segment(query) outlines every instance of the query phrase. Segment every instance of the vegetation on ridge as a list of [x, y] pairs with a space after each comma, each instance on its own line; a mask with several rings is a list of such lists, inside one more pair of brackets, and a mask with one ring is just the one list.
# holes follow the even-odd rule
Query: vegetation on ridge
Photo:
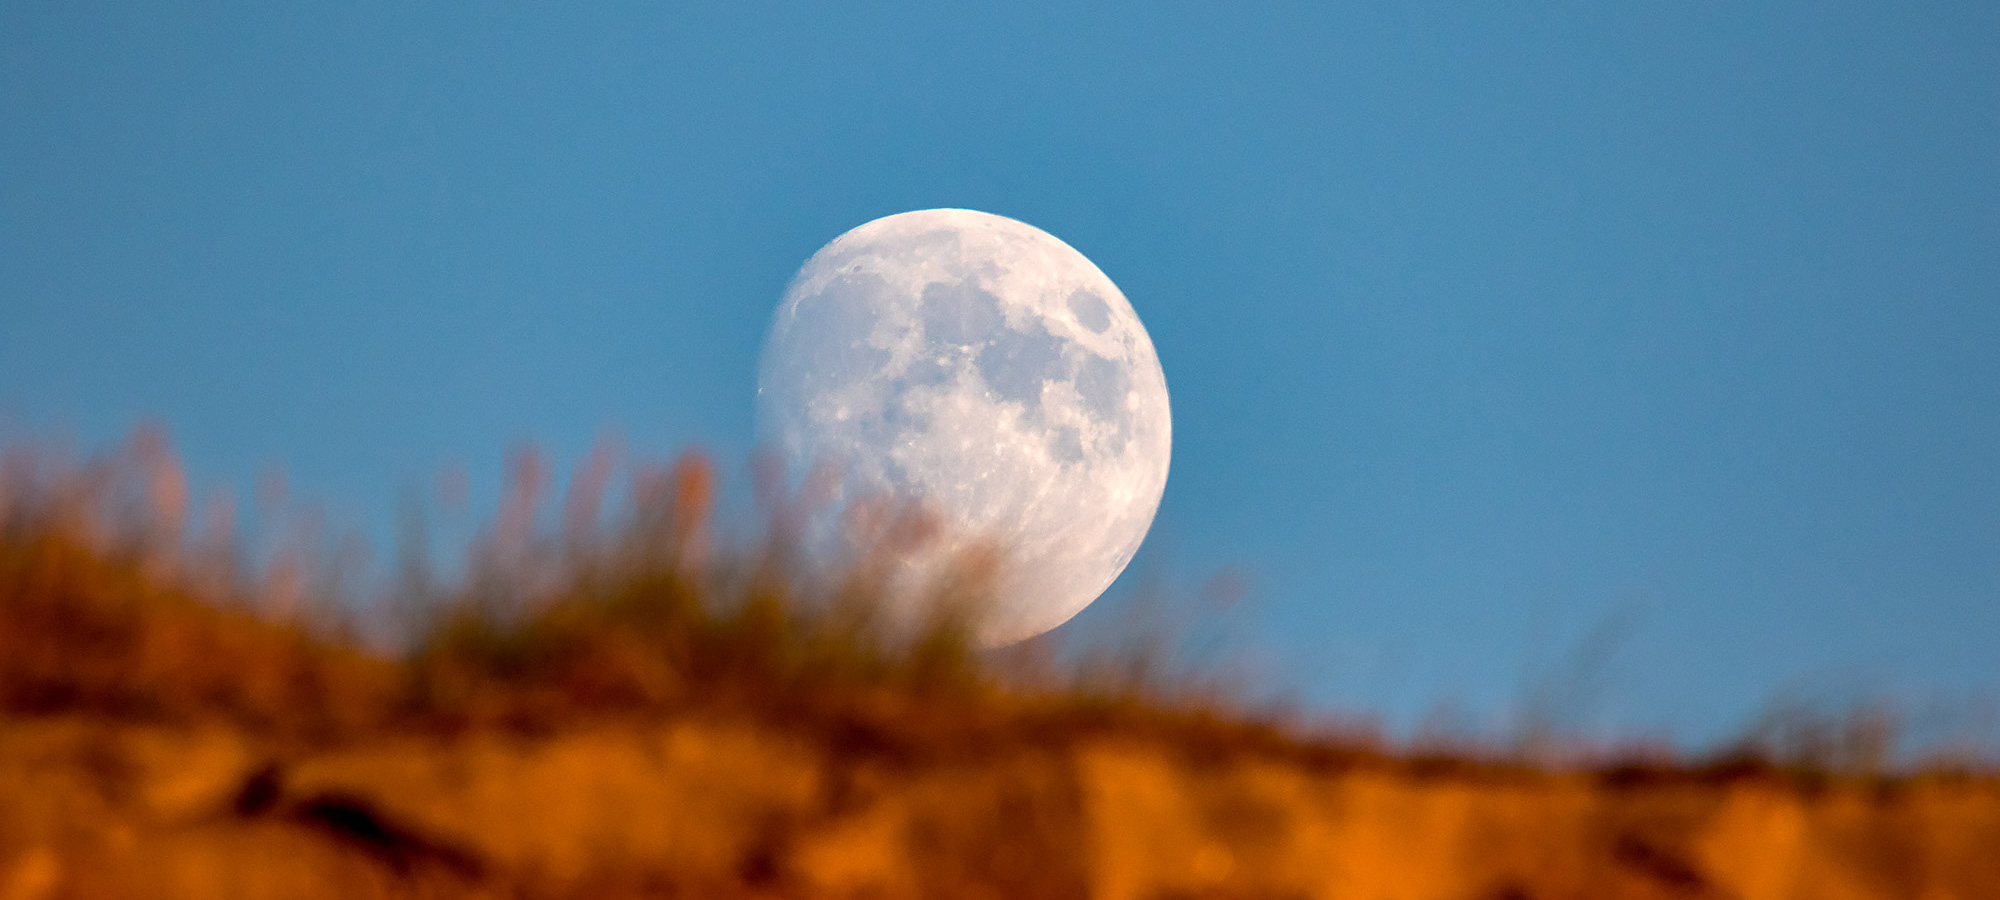
[[[162, 436], [149, 430], [112, 456], [82, 463], [21, 447], [0, 452], [0, 900], [85, 896], [930, 897], [1792, 897], [1860, 883], [1860, 896], [1972, 896], [1959, 888], [1999, 883], [2000, 785], [1968, 772], [1891, 773], [1886, 718], [1774, 717], [1760, 742], [1698, 761], [1661, 752], [1560, 769], [1477, 742], [1397, 749], [1363, 732], [1314, 732], [1191, 675], [1148, 644], [1057, 659], [1045, 643], [982, 651], [970, 636], [996, 561], [971, 556], [933, 587], [922, 622], [885, 613], [900, 557], [933, 536], [920, 513], [868, 502], [841, 510], [760, 484], [768, 529], [755, 540], [729, 541], [717, 526], [714, 467], [697, 455], [631, 472], [626, 496], [609, 500], [614, 468], [602, 454], [584, 463], [555, 517], [542, 514], [541, 467], [531, 454], [516, 459], [508, 497], [453, 579], [435, 577], [421, 541], [411, 541], [399, 579], [367, 607], [309, 536], [246, 550], [222, 504], [200, 514]], [[799, 548], [820, 527], [838, 528], [852, 554], [815, 566]]]
[[365, 608], [331, 595], [336, 574], [305, 545], [282, 546], [261, 566], [251, 566], [221, 513], [190, 529], [186, 481], [157, 431], [143, 431], [115, 455], [81, 464], [16, 446], [0, 460], [0, 709], [19, 715], [83, 712], [144, 720], [227, 719], [248, 727], [329, 739], [373, 729], [550, 728], [609, 717], [680, 715], [749, 716], [788, 728], [823, 728], [897, 752], [941, 753], [1112, 727], [1184, 731], [1191, 741], [1307, 751], [1309, 746], [1269, 720], [1225, 710], [1223, 691], [1169, 685], [1149, 649], [1099, 653], [1059, 668], [1045, 645], [983, 651], [970, 636], [995, 561], [971, 555], [931, 589], [921, 627], [903, 627], [881, 609], [900, 556], [933, 537], [934, 527], [916, 510], [865, 502], [837, 513], [853, 554], [836, 567], [808, 565], [797, 548], [804, 530], [834, 513], [763, 484], [770, 527], [761, 538], [734, 547], [716, 534], [714, 467], [698, 454], [632, 472], [626, 500], [604, 515], [612, 468], [602, 455], [586, 464], [564, 500], [560, 528], [539, 529], [540, 466], [530, 454], [516, 459], [509, 495], [454, 583], [439, 583], [419, 547], [411, 550], [398, 585]]

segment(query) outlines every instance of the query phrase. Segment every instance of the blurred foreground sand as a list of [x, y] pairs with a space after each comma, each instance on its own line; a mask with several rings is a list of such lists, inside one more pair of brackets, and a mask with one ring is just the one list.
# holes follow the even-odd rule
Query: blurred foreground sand
[[1175, 897], [1424, 898], [1985, 898], [2000, 896], [2000, 783], [1947, 778], [1806, 786], [1765, 777], [1559, 775], [1470, 769], [1427, 774], [1403, 766], [1365, 762], [1330, 771], [1247, 754], [1199, 758], [1153, 741], [1106, 739], [918, 762], [824, 746], [749, 726], [693, 721], [542, 734], [379, 737], [364, 743], [302, 750], [223, 727], [151, 727], [58, 717], [0, 722], [0, 900], [82, 897], [126, 898], [460, 896], [1084, 897], [1123, 900]]
[[2000, 897], [2000, 777], [1937, 771], [1893, 775], [1879, 731], [1802, 732], [1818, 750], [1553, 772], [1471, 752], [1420, 759], [1359, 737], [1313, 736], [1202, 693], [1145, 652], [1071, 674], [1009, 667], [975, 647], [958, 609], [977, 609], [980, 568], [939, 588], [936, 620], [915, 633], [882, 628], [880, 603], [895, 560], [928, 533], [920, 516], [848, 516], [839, 521], [866, 551], [837, 578], [810, 577], [785, 551], [801, 524], [775, 513], [772, 536], [728, 554], [711, 533], [712, 468], [698, 458], [634, 474], [628, 514], [610, 529], [597, 526], [604, 470], [571, 491], [560, 533], [538, 534], [532, 457], [461, 585], [438, 585], [417, 572], [393, 596], [409, 617], [393, 646], [370, 645], [299, 604], [312, 567], [285, 551], [261, 569], [227, 538], [188, 529], [186, 483], [158, 436], [141, 435], [125, 455], [76, 467], [20, 451], [0, 453], [0, 900], [224, 898], [973, 898], [1467, 900], [1650, 898], [1991, 900]]

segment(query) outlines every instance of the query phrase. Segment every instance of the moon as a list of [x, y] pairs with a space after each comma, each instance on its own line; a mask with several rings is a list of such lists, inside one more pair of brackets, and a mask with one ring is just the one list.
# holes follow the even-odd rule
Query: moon
[[1150, 338], [1124, 293], [1084, 255], [1048, 233], [1011, 218], [965, 209], [931, 209], [878, 218], [838, 236], [808, 259], [788, 286], [770, 324], [758, 368], [757, 415], [760, 438], [779, 451], [796, 472], [817, 464], [837, 467], [845, 496], [882, 495], [922, 503], [942, 523], [939, 552], [950, 554], [984, 540], [999, 548], [1004, 562], [976, 632], [985, 645], [1009, 644], [1058, 627], [1096, 599], [1127, 566], [1150, 528], [1167, 481], [1172, 423], [1165, 376]]

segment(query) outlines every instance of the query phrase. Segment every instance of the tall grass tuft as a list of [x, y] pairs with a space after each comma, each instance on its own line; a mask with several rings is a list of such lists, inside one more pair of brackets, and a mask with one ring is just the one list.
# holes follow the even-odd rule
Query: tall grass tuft
[[[1185, 664], [1162, 610], [1144, 605], [1101, 646], [1057, 652], [1047, 639], [997, 651], [980, 646], [975, 629], [1004, 559], [987, 548], [963, 555], [908, 611], [902, 561], [940, 536], [921, 508], [871, 499], [833, 510], [823, 479], [789, 491], [771, 469], [759, 470], [761, 531], [733, 538], [719, 524], [716, 466], [695, 452], [664, 466], [621, 466], [603, 449], [580, 464], [560, 503], [547, 503], [548, 466], [533, 452], [515, 456], [502, 503], [453, 578], [434, 575], [417, 526], [395, 581], [371, 590], [306, 530], [253, 554], [225, 500], [198, 503], [162, 431], [146, 427], [115, 451], [84, 461], [29, 445], [0, 449], [0, 714], [78, 713], [158, 721], [224, 719], [262, 731], [327, 740], [383, 729], [546, 731], [612, 718], [697, 716], [752, 719], [829, 743], [895, 755], [951, 755], [1096, 735], [1154, 733], [1196, 753], [1250, 751], [1328, 766], [1369, 764], [1517, 769], [1554, 765], [1473, 734], [1439, 745], [1420, 736], [1399, 758], [1371, 729], [1345, 721], [1308, 729], [1283, 710], [1251, 706], [1242, 687]], [[1663, 746], [1572, 754], [1584, 769], [1747, 772], [1814, 778], [1892, 774], [1911, 753], [1894, 708], [1871, 706], [1841, 718], [1779, 706], [1706, 761]], [[1992, 759], [1983, 744], [1938, 759], [1943, 767], [1986, 769]], [[836, 528], [844, 556], [804, 552], [816, 529]], [[1225, 581], [1212, 591], [1225, 603], [1238, 589]]]
[[349, 727], [374, 717], [393, 692], [394, 668], [358, 649], [332, 609], [298, 606], [295, 558], [280, 558], [261, 583], [242, 570], [218, 513], [205, 530], [187, 529], [187, 483], [159, 431], [148, 428], [109, 457], [75, 465], [59, 455], [16, 446], [0, 453], [0, 710], [28, 714], [76, 711], [168, 721], [217, 714], [257, 728], [314, 732]]
[[[761, 477], [762, 531], [732, 540], [718, 526], [716, 467], [693, 452], [666, 466], [618, 467], [606, 451], [584, 461], [559, 505], [545, 502], [548, 465], [529, 452], [511, 462], [506, 497], [452, 579], [435, 576], [419, 540], [407, 551], [397, 580], [372, 592], [312, 542], [294, 540], [262, 555], [247, 552], [224, 502], [190, 529], [188, 484], [161, 431], [147, 428], [111, 454], [81, 462], [26, 446], [0, 456], [0, 710], [23, 715], [75, 712], [166, 720], [224, 718], [258, 729], [330, 739], [374, 729], [514, 729], [537, 733], [606, 718], [699, 716], [747, 718], [877, 753], [928, 755], [979, 752], [1014, 742], [1058, 740], [1111, 728], [1183, 730], [1212, 745], [1299, 747], [1282, 726], [1229, 709], [1226, 692], [1178, 684], [1156, 641], [1079, 654], [1067, 669], [1045, 645], [989, 651], [974, 636], [1002, 558], [986, 548], [965, 554], [911, 606], [901, 594], [902, 560], [938, 538], [937, 524], [916, 507], [871, 499], [831, 510], [823, 482], [789, 492], [769, 470]], [[834, 561], [802, 550], [814, 528], [838, 528], [846, 553]]]

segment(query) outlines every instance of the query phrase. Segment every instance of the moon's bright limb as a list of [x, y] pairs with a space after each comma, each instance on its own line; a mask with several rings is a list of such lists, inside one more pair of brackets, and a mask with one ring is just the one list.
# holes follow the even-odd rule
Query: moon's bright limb
[[1041, 230], [1008, 218], [966, 209], [905, 212], [866, 223], [834, 239], [802, 266], [777, 309], [761, 355], [758, 392], [759, 429], [796, 468], [825, 462], [843, 468], [847, 490], [919, 499], [944, 519], [946, 541], [995, 540], [1008, 563], [980, 631], [984, 642], [1002, 644], [1054, 629], [1097, 598], [1127, 565], [1152, 524], [1167, 478], [1172, 437], [1167, 387], [1154, 347], [1131, 305], [1111, 280], [1079, 252]]

